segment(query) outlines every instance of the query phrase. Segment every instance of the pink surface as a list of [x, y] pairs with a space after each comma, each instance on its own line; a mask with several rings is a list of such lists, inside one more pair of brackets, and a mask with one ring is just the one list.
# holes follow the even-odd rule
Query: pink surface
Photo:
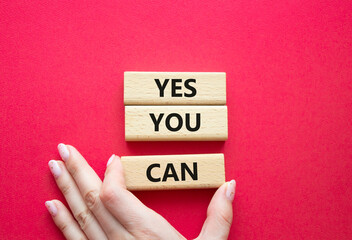
[[[1, 111], [0, 134], [0, 168], [0, 239], [63, 239], [44, 206], [46, 200], [54, 198], [63, 199], [47, 167], [48, 160], [59, 158], [56, 147], [59, 142], [69, 143], [77, 147], [102, 177], [109, 156], [113, 153], [121, 155], [207, 153], [224, 152], [226, 160], [226, 179], [237, 179], [238, 186], [234, 206], [234, 221], [229, 239], [352, 239], [352, 229], [352, 2], [347, 0], [331, 1], [298, 1], [200, 1], [189, 3], [182, 1], [85, 1], [81, 3], [74, 1], [58, 1], [54, 3], [44, 3], [37, 1], [2, 1], [0, 9], [0, 103]], [[223, 71], [227, 73], [227, 103], [229, 111], [229, 140], [225, 142], [193, 142], [125, 143], [124, 137], [123, 72], [128, 70], [141, 71]], [[145, 204], [160, 213], [188, 238], [196, 237], [205, 218], [206, 208], [215, 190], [192, 190], [186, 191], [160, 191], [135, 193]]]

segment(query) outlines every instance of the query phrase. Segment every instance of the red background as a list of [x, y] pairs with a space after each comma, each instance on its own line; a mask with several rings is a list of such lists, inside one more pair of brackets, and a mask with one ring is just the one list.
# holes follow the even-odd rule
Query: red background
[[[123, 155], [209, 153], [224, 152], [226, 161], [226, 179], [236, 178], [238, 184], [234, 207], [234, 221], [229, 239], [352, 239], [352, 233], [352, 53], [352, 2], [347, 0], [305, 1], [214, 1], [178, 1], [60, 1], [48, 3], [37, 1], [1, 1], [0, 16], [0, 59], [1, 63], [0, 82], [1, 101], [0, 146], [1, 150], [0, 201], [0, 239], [63, 239], [43, 204], [46, 200], [56, 198], [63, 200], [47, 167], [48, 160], [59, 158], [56, 147], [59, 142], [69, 143], [77, 147], [102, 177], [107, 160], [112, 153]], [[190, 142], [126, 143], [124, 137], [123, 71], [223, 71], [227, 73], [227, 102], [229, 113], [229, 139], [225, 142]], [[205, 218], [206, 208], [215, 190], [136, 192], [137, 196], [148, 206], [160, 213], [188, 238], [196, 237]]]

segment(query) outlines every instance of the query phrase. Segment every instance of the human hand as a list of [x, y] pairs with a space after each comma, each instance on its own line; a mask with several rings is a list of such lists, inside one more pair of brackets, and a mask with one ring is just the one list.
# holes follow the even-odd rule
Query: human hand
[[[79, 152], [73, 146], [59, 144], [58, 148], [62, 161], [50, 160], [49, 166], [59, 188], [63, 194], [73, 214], [58, 200], [52, 200], [45, 203], [56, 225], [64, 235], [66, 239], [138, 239], [186, 239], [161, 216], [140, 202], [131, 192], [126, 189], [122, 165], [119, 157], [115, 155], [111, 156], [108, 162], [103, 183]], [[235, 193], [236, 182], [233, 180], [222, 185], [215, 193], [208, 207], [206, 219], [200, 234], [196, 239], [200, 240], [221, 239], [227, 239], [232, 222], [232, 203]]]

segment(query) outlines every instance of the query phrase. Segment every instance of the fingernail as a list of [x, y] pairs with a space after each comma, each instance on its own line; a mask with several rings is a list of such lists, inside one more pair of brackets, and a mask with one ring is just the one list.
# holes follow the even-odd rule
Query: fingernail
[[227, 183], [226, 196], [231, 202], [234, 200], [235, 192], [236, 184], [235, 180], [231, 180], [231, 181]]
[[115, 154], [112, 154], [112, 155], [109, 159], [107, 163], [107, 166], [109, 166], [113, 160], [115, 156]]
[[57, 209], [55, 205], [52, 201], [47, 201], [46, 200], [45, 205], [47, 208], [49, 212], [52, 216], [56, 216], [57, 212]]
[[69, 157], [69, 151], [66, 145], [62, 143], [60, 143], [57, 148], [58, 148], [59, 153], [63, 161], [67, 161]]
[[50, 160], [48, 164], [51, 172], [55, 178], [58, 178], [61, 174], [62, 171], [57, 161], [53, 160]]

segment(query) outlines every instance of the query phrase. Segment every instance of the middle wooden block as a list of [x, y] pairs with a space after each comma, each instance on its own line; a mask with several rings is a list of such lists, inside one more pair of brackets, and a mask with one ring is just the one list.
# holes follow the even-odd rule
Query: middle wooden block
[[128, 141], [222, 141], [227, 140], [228, 134], [227, 111], [227, 106], [125, 106], [125, 140]]

